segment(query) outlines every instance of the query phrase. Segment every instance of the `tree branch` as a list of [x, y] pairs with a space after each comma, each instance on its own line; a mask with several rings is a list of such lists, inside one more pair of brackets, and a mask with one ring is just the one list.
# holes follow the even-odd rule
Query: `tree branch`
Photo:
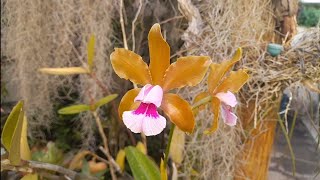
[[42, 162], [34, 161], [28, 160], [30, 161], [25, 161], [20, 165], [16, 166], [9, 163], [11, 162], [7, 159], [3, 160], [1, 160], [1, 168], [4, 170], [10, 170], [14, 171], [25, 172], [29, 173], [38, 172], [41, 174], [41, 172], [46, 171], [53, 171], [66, 176], [72, 179], [81, 179], [94, 180], [98, 180], [98, 178], [84, 174], [73, 171], [69, 169], [64, 168], [64, 167], [52, 164]]

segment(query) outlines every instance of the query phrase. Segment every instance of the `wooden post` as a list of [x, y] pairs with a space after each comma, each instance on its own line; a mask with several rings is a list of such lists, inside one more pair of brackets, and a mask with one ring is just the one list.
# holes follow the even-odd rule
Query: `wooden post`
[[[245, 143], [244, 149], [238, 157], [237, 171], [235, 173], [235, 179], [238, 180], [242, 179], [259, 180], [266, 180], [268, 176], [268, 170], [270, 158], [271, 153], [274, 140], [276, 126], [278, 117], [277, 112], [278, 110], [276, 105], [271, 106], [270, 110], [266, 113], [265, 118], [259, 120], [259, 121], [255, 130], [252, 125], [253, 123], [255, 108], [255, 103], [253, 102], [249, 104], [249, 107], [244, 107], [240, 109], [238, 114], [243, 123], [245, 129], [250, 131], [247, 139], [244, 139]], [[267, 111], [267, 108], [263, 109]]]

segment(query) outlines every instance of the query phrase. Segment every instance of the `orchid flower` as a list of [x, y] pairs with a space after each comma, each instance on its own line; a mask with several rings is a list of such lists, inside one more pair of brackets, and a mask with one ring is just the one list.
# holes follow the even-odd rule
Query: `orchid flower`
[[234, 94], [238, 92], [243, 85], [245, 84], [249, 77], [245, 70], [231, 71], [227, 77], [223, 77], [231, 68], [234, 64], [240, 60], [242, 51], [239, 47], [232, 59], [228, 61], [225, 61], [219, 64], [213, 62], [210, 66], [211, 70], [208, 79], [208, 92], [202, 92], [196, 96], [194, 102], [197, 102], [206, 97], [211, 96], [211, 104], [214, 115], [213, 123], [211, 128], [205, 131], [206, 134], [214, 132], [218, 128], [218, 124], [220, 111], [225, 124], [231, 126], [235, 126], [237, 122], [237, 116], [232, 112], [232, 108], [234, 108], [238, 103]]
[[176, 94], [168, 93], [171, 89], [180, 88], [187, 86], [194, 86], [200, 83], [211, 63], [210, 57], [204, 56], [190, 56], [178, 58], [175, 63], [170, 64], [170, 47], [162, 36], [159, 24], [154, 24], [151, 29], [148, 36], [150, 63], [149, 67], [142, 59], [142, 57], [132, 51], [121, 48], [115, 48], [115, 50], [111, 55], [111, 63], [116, 74], [121, 78], [127, 79], [134, 83], [143, 87], [129, 90], [123, 97], [120, 103], [118, 110], [119, 116], [122, 117], [124, 123], [133, 133], [143, 133], [147, 136], [153, 136], [161, 133], [166, 126], [166, 119], [157, 112], [160, 107], [163, 111], [176, 126], [183, 131], [191, 133], [193, 130], [195, 122], [193, 113], [189, 103]]

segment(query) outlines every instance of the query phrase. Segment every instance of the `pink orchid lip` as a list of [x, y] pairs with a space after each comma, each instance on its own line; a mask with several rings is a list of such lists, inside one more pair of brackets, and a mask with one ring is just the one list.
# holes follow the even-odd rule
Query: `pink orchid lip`
[[237, 105], [237, 101], [235, 95], [229, 91], [225, 92], [227, 93], [221, 92], [216, 94], [215, 96], [222, 102], [221, 105], [221, 114], [223, 119], [225, 123], [226, 124], [230, 126], [235, 126], [237, 122], [237, 117], [232, 111], [232, 107], [234, 107]]
[[232, 107], [231, 107], [228, 105], [222, 104], [221, 109], [222, 118], [223, 118], [225, 124], [226, 124], [230, 126], [235, 126], [237, 122], [237, 117], [232, 111]]
[[142, 132], [147, 136], [153, 136], [161, 133], [166, 126], [166, 119], [162, 116], [158, 114], [157, 110], [157, 106], [151, 103], [144, 103], [142, 102], [136, 110], [132, 111], [125, 111], [123, 114], [123, 121], [127, 128], [129, 128], [132, 132], [136, 133], [140, 133]]
[[135, 101], [140, 101], [144, 103], [150, 103], [156, 105], [156, 107], [160, 107], [162, 100], [163, 96], [163, 92], [162, 88], [158, 85], [153, 86], [149, 84], [147, 84], [141, 89], [139, 93], [134, 100]]
[[157, 118], [159, 115], [157, 111], [157, 108], [154, 104], [150, 103], [151, 104], [144, 103], [142, 102], [137, 109], [133, 111], [133, 114], [139, 115], [140, 114], [144, 114], [149, 117]]
[[132, 132], [137, 133], [143, 133], [147, 136], [151, 136], [159, 134], [162, 132], [166, 125], [166, 119], [157, 112], [157, 107], [160, 107], [162, 100], [163, 96], [163, 92], [162, 88], [158, 85], [152, 86], [151, 84], [147, 84], [140, 90], [139, 94], [135, 97], [134, 101], [141, 101], [140, 105], [136, 110], [132, 111], [125, 111], [122, 116], [123, 116], [123, 121], [127, 128], [129, 128]]
[[137, 101], [142, 101], [147, 94], [149, 93], [152, 88], [152, 85], [150, 84], [148, 84], [144, 86], [143, 87], [140, 91], [139, 94], [135, 97], [134, 101], [136, 102]]
[[237, 101], [235, 95], [229, 91], [225, 92], [227, 93], [221, 92], [216, 94], [215, 96], [218, 98], [219, 98], [220, 101], [227, 105], [232, 106], [230, 107], [235, 107], [237, 105]]

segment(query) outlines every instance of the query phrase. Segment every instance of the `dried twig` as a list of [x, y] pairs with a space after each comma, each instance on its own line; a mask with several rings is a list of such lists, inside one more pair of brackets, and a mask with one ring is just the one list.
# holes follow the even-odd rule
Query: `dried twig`
[[92, 112], [95, 118], [98, 128], [101, 138], [102, 136], [104, 147], [104, 151], [103, 151], [107, 158], [109, 162], [110, 172], [113, 180], [116, 180], [117, 178], [116, 174], [115, 173], [115, 168], [117, 172], [120, 169], [110, 153], [109, 149], [108, 142], [107, 138], [103, 130], [102, 123], [101, 125], [101, 120], [98, 115], [96, 111], [94, 111]]
[[123, 15], [123, 0], [120, 0], [120, 11], [119, 9], [120, 17], [120, 21], [122, 33], [124, 46], [125, 49], [128, 49], [128, 47], [126, 35], [124, 22]]
[[159, 25], [167, 23], [173, 20], [184, 18], [185, 17], [181, 15], [179, 16], [175, 16], [171, 18], [165, 19], [167, 20], [162, 21], [158, 24], [161, 24]]
[[131, 30], [132, 38], [132, 51], [135, 51], [135, 24], [140, 13], [142, 6], [143, 5], [142, 0], [139, 0], [139, 7], [132, 22], [132, 32]]
[[[121, 174], [121, 170], [119, 166], [112, 157], [109, 162], [109, 164], [110, 164], [114, 167], [116, 172], [120, 172]], [[106, 149], [101, 146], [99, 148], [107, 157], [108, 152], [110, 154]]]
[[1, 168], [3, 169], [17, 171], [31, 173], [40, 173], [40, 174], [44, 171], [53, 171], [66, 176], [72, 179], [82, 179], [93, 180], [97, 180], [98, 178], [84, 174], [73, 171], [57, 165], [42, 162], [32, 161], [24, 161], [22, 165], [20, 166], [15, 166], [11, 164], [9, 160], [5, 159], [6, 160], [1, 160]]

